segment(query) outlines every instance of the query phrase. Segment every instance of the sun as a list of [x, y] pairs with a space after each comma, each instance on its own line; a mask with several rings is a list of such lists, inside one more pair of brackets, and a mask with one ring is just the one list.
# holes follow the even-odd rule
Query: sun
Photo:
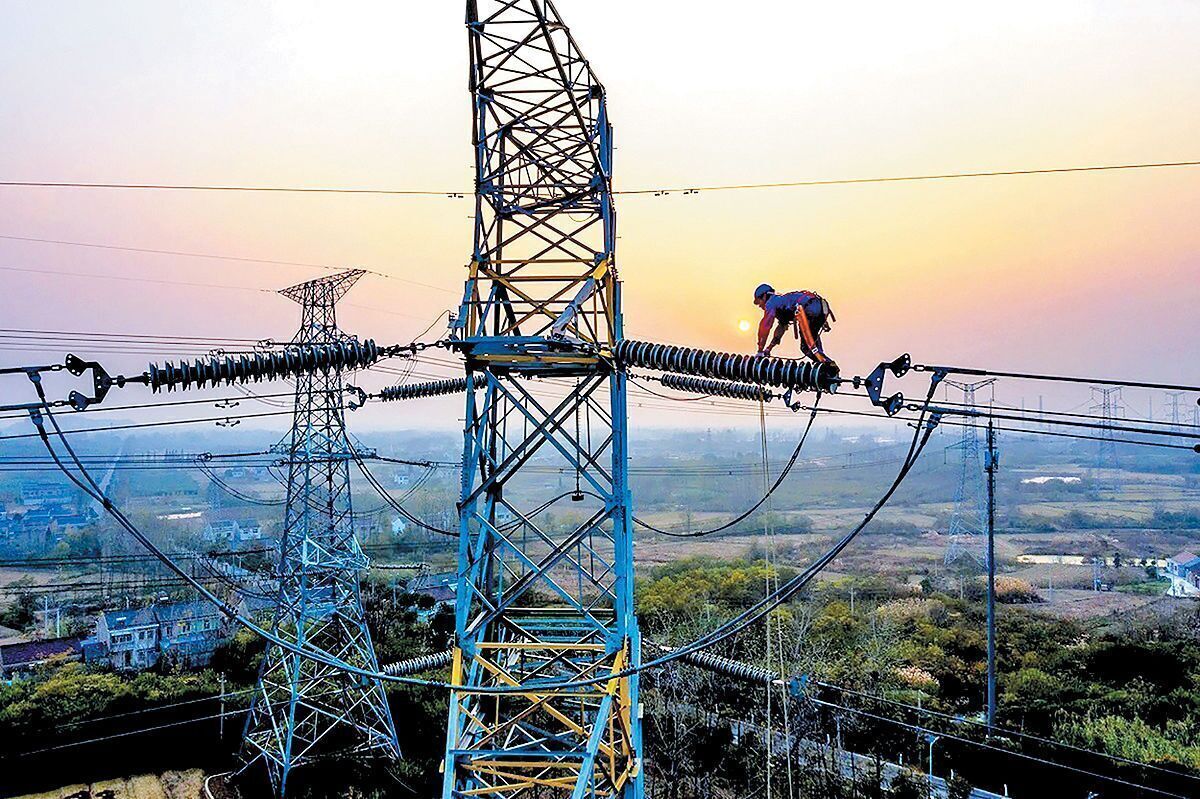
[[750, 322], [746, 320], [742, 320], [738, 323], [738, 327], [740, 331], [745, 332], [749, 331], [751, 326]]

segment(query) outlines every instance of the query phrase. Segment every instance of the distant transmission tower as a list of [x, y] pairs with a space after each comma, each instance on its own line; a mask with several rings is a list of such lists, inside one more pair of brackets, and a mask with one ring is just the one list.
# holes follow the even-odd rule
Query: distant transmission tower
[[[295, 645], [324, 652], [364, 670], [379, 670], [364, 614], [358, 579], [368, 562], [354, 534], [349, 479], [350, 450], [344, 427], [343, 376], [338, 369], [297, 376], [293, 425], [288, 450], [287, 502], [278, 571], [280, 587], [271, 630]], [[318, 747], [324, 752], [370, 752], [399, 757], [396, 733], [381, 681], [363, 679], [271, 645], [260, 666], [259, 681], [245, 728], [243, 755], [248, 764], [261, 758], [266, 764], [273, 787], [280, 796], [285, 793], [291, 769], [312, 760]], [[303, 306], [302, 324], [292, 344], [299, 346], [331, 344], [349, 339], [336, 328], [335, 304], [365, 272], [351, 270], [290, 287], [280, 293]]]
[[[985, 545], [987, 520], [986, 486], [976, 417], [964, 415], [959, 442], [948, 449], [959, 449], [961, 456], [960, 477], [955, 497], [955, 503], [949, 529], [950, 541], [944, 557], [944, 565], [949, 566], [966, 556], [983, 566], [988, 565]], [[976, 409], [976, 391], [995, 383], [994, 377], [984, 380], [970, 383], [948, 380], [944, 382], [962, 391], [964, 410]]]
[[1167, 405], [1165, 411], [1165, 420], [1170, 423], [1173, 430], [1177, 430], [1181, 429], [1183, 422], [1181, 404], [1181, 398], [1186, 395], [1182, 392], [1169, 392], [1166, 394], [1167, 400]]
[[1091, 411], [1100, 414], [1102, 427], [1098, 435], [1099, 439], [1094, 483], [1099, 487], [1115, 490], [1119, 487], [1119, 466], [1112, 426], [1117, 417], [1123, 415], [1125, 410], [1120, 387], [1091, 386], [1092, 401]]

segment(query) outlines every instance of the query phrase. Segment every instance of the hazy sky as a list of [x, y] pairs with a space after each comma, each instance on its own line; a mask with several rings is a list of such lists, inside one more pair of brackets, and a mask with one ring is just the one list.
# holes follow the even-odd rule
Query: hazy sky
[[[558, 1], [558, 6], [607, 87], [616, 136], [617, 188], [1014, 169], [1200, 158], [1200, 4], [1186, 2], [884, 3]], [[826, 345], [849, 372], [907, 350], [921, 361], [1197, 382], [1200, 312], [1200, 168], [619, 198], [627, 334], [734, 350], [754, 349], [737, 322], [757, 319], [749, 298], [756, 283], [818, 290], [830, 300], [840, 319]], [[86, 181], [409, 188], [470, 191], [471, 160], [464, 10], [460, 2], [0, 2], [0, 180]], [[345, 328], [387, 342], [408, 340], [457, 299], [470, 246], [470, 200], [0, 188], [0, 234], [371, 268], [431, 286], [368, 278], [346, 299]], [[285, 339], [297, 324], [294, 304], [256, 291], [0, 271], [5, 327]], [[0, 239], [0, 266], [270, 290], [319, 274], [319, 270], [116, 252]], [[145, 357], [109, 356], [115, 367], [141, 371]], [[5, 363], [50, 357], [5, 350]]]

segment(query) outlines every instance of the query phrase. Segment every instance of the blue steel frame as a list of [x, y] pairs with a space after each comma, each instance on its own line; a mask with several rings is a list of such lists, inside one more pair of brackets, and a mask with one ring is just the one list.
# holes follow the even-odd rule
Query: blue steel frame
[[[612, 346], [622, 335], [611, 184], [612, 142], [604, 92], [550, 0], [494, 0], [467, 3], [476, 153], [476, 225], [474, 251], [453, 336], [467, 369], [453, 682], [473, 690], [451, 692], [443, 797], [642, 797], [638, 676], [616, 678], [583, 688], [553, 690], [544, 685], [613, 674], [640, 662], [640, 639], [633, 604], [633, 541], [628, 469], [625, 373], [612, 365]], [[562, 464], [579, 477], [576, 491], [557, 494], [521, 467], [537, 458]], [[579, 518], [558, 525], [548, 512], [569, 497]]]

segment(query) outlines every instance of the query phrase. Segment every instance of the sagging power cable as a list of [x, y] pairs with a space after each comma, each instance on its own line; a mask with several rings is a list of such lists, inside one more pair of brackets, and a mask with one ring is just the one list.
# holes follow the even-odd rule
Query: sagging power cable
[[[41, 409], [30, 409], [30, 417], [45, 448], [65, 476], [86, 494], [100, 503], [114, 520], [167, 567], [225, 615], [265, 640], [291, 653], [363, 678], [443, 689], [463, 693], [507, 694], [528, 691], [528, 686], [473, 687], [373, 671], [352, 665], [325, 653], [298, 646], [263, 628], [223, 600], [176, 564], [132, 523], [99, 487], [75, 454], [58, 423], [40, 385], [40, 374], [29, 374], [42, 402]], [[888, 490], [861, 522], [820, 559], [799, 575], [743, 613], [685, 647], [618, 673], [567, 682], [539, 684], [540, 688], [559, 690], [588, 687], [635, 674], [676, 660], [725, 640], [761, 618], [797, 593], [860, 533], [897, 490], [926, 444], [937, 423], [930, 423], [922, 436], [923, 412], [905, 463]], [[45, 427], [45, 419], [49, 419], [77, 469], [87, 482], [77, 477], [62, 461], [52, 444]], [[927, 404], [938, 381], [936, 377], [931, 382]]]
[[734, 526], [747, 518], [767, 502], [788, 476], [798, 459], [817, 415], [820, 393], [812, 405], [809, 417], [801, 437], [787, 462], [773, 483], [767, 489], [765, 494], [747, 509], [732, 519], [716, 527], [704, 530], [684, 532], [666, 530], [648, 523], [636, 516], [632, 517], [636, 524], [654, 532], [672, 537], [685, 538], [701, 537], [721, 532]]
[[458, 533], [435, 526], [422, 520], [411, 513], [398, 501], [390, 495], [365, 464], [364, 459], [353, 445], [347, 441], [352, 459], [369, 484], [392, 509], [414, 525], [431, 532], [449, 537], [457, 537]]

